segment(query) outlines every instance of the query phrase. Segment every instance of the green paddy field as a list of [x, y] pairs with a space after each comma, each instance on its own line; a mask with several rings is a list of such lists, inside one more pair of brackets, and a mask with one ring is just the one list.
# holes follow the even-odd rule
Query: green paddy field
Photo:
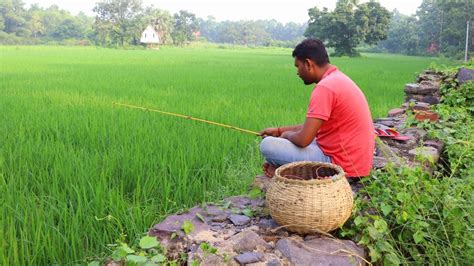
[[[117, 239], [122, 231], [133, 241], [166, 215], [201, 202], [218, 200], [227, 195], [243, 193], [254, 175], [258, 174], [262, 162], [258, 152], [259, 137], [187, 120], [115, 106], [112, 102], [120, 102], [184, 114], [257, 131], [270, 126], [303, 123], [312, 86], [304, 86], [296, 74], [290, 49], [210, 48], [199, 47], [177, 48], [165, 47], [159, 50], [121, 50], [86, 47], [3, 47], [0, 53], [0, 265], [32, 265], [84, 263], [88, 259], [108, 253], [107, 245]], [[332, 58], [332, 62], [353, 79], [365, 93], [374, 117], [384, 116], [388, 110], [403, 103], [403, 86], [433, 62], [444, 63], [436, 59], [395, 55], [365, 54], [360, 58]], [[99, 219], [109, 215], [117, 218], [109, 221]]]

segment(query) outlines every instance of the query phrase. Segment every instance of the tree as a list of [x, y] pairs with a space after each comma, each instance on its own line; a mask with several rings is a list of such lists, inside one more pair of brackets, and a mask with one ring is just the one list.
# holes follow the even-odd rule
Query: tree
[[137, 35], [136, 28], [132, 27], [137, 24], [140, 18], [140, 14], [142, 10], [142, 0], [104, 0], [104, 1], [97, 3], [93, 10], [97, 14], [94, 28], [100, 36], [107, 36], [111, 38], [113, 42], [117, 43], [122, 46], [128, 41]]
[[392, 13], [392, 18], [389, 27], [388, 35], [386, 40], [380, 42], [379, 48], [386, 50], [393, 53], [403, 53], [411, 55], [414, 55], [420, 52], [420, 39], [418, 33], [419, 29], [418, 22], [417, 18], [413, 15], [411, 16], [407, 16], [400, 13], [395, 9]]
[[8, 33], [12, 33], [18, 36], [28, 36], [29, 31], [26, 26], [26, 18], [25, 20], [26, 13], [24, 7], [24, 3], [20, 0], [2, 0], [0, 3], [0, 27], [4, 32]]
[[189, 11], [180, 10], [179, 13], [174, 14], [174, 24], [172, 32], [173, 42], [178, 45], [182, 45], [187, 42], [193, 41], [193, 34], [199, 29], [197, 20], [195, 14], [188, 12]]
[[463, 54], [466, 28], [466, 22], [473, 19], [474, 9], [474, 2], [469, 0], [459, 1], [432, 1], [424, 0], [418, 9], [417, 14], [419, 21], [420, 34], [419, 36], [421, 45], [426, 52], [436, 53], [440, 53], [457, 58]]
[[305, 32], [305, 36], [320, 39], [326, 43], [328, 47], [334, 47], [336, 52], [332, 55], [339, 56], [345, 55], [352, 56], [358, 56], [359, 54], [355, 49], [361, 42], [365, 42], [369, 44], [375, 44], [381, 40], [385, 39], [387, 36], [388, 25], [390, 20], [390, 13], [378, 3], [373, 1], [359, 5], [353, 4], [358, 1], [339, 1], [335, 9], [331, 12], [326, 8], [319, 10], [316, 6], [308, 11], [310, 19], [307, 28]]
[[171, 34], [173, 27], [173, 17], [168, 11], [160, 9], [155, 8], [152, 6], [147, 8], [144, 12], [143, 20], [141, 25], [143, 30], [147, 25], [152, 25], [157, 33], [159, 34], [161, 43], [167, 44], [172, 42]]
[[38, 35], [39, 33], [41, 35], [45, 33], [45, 29], [42, 22], [42, 18], [39, 12], [34, 12], [31, 17], [30, 24], [30, 29], [35, 39], [39, 36]]

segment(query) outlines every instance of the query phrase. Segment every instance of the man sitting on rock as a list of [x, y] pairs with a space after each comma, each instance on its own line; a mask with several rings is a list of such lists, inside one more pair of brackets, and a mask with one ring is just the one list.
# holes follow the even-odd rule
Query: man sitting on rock
[[306, 85], [316, 83], [311, 95], [304, 125], [286, 126], [265, 129], [259, 133], [264, 138], [260, 145], [260, 149], [266, 161], [264, 165], [265, 174], [269, 177], [273, 176], [276, 168], [284, 164], [299, 161], [313, 161], [333, 163], [342, 167], [347, 177], [351, 179], [358, 179], [369, 174], [372, 166], [375, 141], [374, 129], [368, 103], [363, 93], [355, 83], [335, 66], [330, 64], [327, 52], [322, 42], [316, 39], [307, 39], [297, 45], [292, 54], [295, 59], [295, 65], [298, 75]]

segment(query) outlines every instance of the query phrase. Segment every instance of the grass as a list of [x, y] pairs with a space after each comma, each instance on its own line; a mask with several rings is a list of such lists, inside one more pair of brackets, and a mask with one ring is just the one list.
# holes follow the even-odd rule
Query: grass
[[[273, 49], [163, 48], [159, 51], [66, 47], [0, 47], [0, 119], [0, 265], [80, 263], [107, 252], [105, 244], [114, 242], [123, 229], [129, 236], [138, 236], [166, 215], [201, 201], [216, 200], [233, 193], [242, 193], [251, 179], [259, 170], [261, 159], [258, 153], [258, 138], [248, 135], [187, 120], [113, 106], [112, 102], [117, 101], [190, 115], [257, 131], [267, 126], [301, 123], [304, 119], [307, 103], [312, 87], [303, 85], [296, 74], [289, 49]], [[403, 103], [403, 85], [413, 80], [416, 73], [427, 67], [434, 60], [430, 58], [369, 54], [361, 58], [334, 58], [333, 62], [356, 81], [367, 96], [374, 117], [383, 116], [391, 108]], [[110, 222], [97, 219], [111, 214], [119, 222]]]

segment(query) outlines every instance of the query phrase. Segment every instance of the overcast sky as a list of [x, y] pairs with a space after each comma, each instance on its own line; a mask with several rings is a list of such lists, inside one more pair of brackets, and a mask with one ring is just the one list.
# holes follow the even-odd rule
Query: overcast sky
[[[174, 13], [180, 10], [186, 10], [191, 12], [202, 18], [212, 15], [219, 21], [228, 20], [245, 20], [268, 19], [275, 19], [281, 22], [306, 22], [308, 19], [307, 10], [315, 6], [320, 8], [325, 7], [331, 9], [335, 7], [336, 0], [144, 0], [144, 6], [154, 5], [156, 7], [167, 10]], [[69, 10], [71, 13], [76, 14], [82, 11], [89, 15], [94, 15], [92, 9], [98, 0], [23, 0], [28, 8], [31, 3], [37, 3], [43, 7], [48, 7], [54, 4], [58, 5], [62, 9]], [[409, 15], [415, 13], [422, 0], [379, 0], [380, 3], [390, 11], [396, 8], [402, 13]]]

